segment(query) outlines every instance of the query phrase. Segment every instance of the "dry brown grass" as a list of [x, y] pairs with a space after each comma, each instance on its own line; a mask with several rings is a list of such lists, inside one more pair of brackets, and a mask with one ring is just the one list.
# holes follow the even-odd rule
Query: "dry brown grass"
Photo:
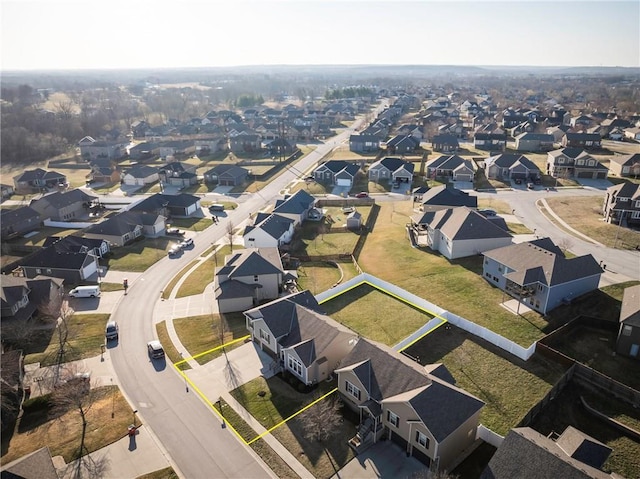
[[574, 197], [548, 198], [547, 202], [550, 208], [571, 227], [608, 247], [614, 247], [620, 249], [633, 249], [640, 244], [640, 232], [636, 231], [613, 224], [608, 224], [603, 220], [602, 205], [603, 200], [601, 196], [591, 196], [589, 197]]

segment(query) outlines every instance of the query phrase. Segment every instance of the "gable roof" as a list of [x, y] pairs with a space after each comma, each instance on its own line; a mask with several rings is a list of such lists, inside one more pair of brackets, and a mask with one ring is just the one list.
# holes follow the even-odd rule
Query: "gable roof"
[[158, 168], [146, 165], [136, 165], [127, 170], [125, 174], [137, 178], [146, 178], [153, 175], [159, 172]]
[[589, 158], [594, 159], [588, 153], [581, 148], [573, 147], [567, 147], [548, 152], [548, 156], [549, 155], [555, 158], [562, 155], [573, 159], [577, 159], [581, 157], [585, 158]]
[[467, 192], [457, 189], [452, 184], [448, 184], [429, 189], [422, 197], [422, 203], [425, 208], [429, 206], [467, 206], [473, 208], [477, 207], [477, 196], [470, 196]]
[[522, 479], [611, 479], [611, 475], [568, 456], [553, 440], [528, 427], [511, 429], [504, 440], [482, 473], [479, 479], [511, 479], [515, 477]]
[[227, 275], [231, 278], [258, 275], [283, 273], [283, 269], [278, 249], [274, 248], [249, 248], [237, 251], [227, 257], [223, 268], [221, 268], [220, 272]]
[[153, 212], [165, 208], [171, 208], [173, 207], [182, 208], [190, 206], [198, 202], [201, 198], [187, 193], [182, 193], [175, 195], [157, 193], [146, 198], [130, 207], [128, 211], [136, 211]]
[[304, 190], [298, 190], [293, 196], [287, 196], [282, 200], [278, 200], [274, 209], [274, 213], [287, 214], [301, 214], [310, 209], [315, 202], [315, 198]]
[[101, 239], [87, 238], [69, 235], [64, 237], [52, 236], [48, 236], [43, 243], [44, 248], [51, 246], [57, 251], [62, 252], [66, 251], [73, 252], [80, 252], [84, 249], [89, 249], [100, 248], [105, 241]]
[[349, 162], [342, 160], [330, 160], [318, 166], [315, 171], [323, 169], [329, 169], [332, 173], [337, 174], [344, 171], [355, 177], [360, 168], [356, 163]]
[[[539, 282], [550, 286], [554, 286], [587, 277], [601, 274], [602, 270], [591, 254], [567, 259], [557, 247], [548, 249], [548, 243], [539, 240], [510, 245], [485, 252], [484, 256], [505, 265], [514, 271], [504, 275], [506, 278], [518, 284], [523, 285]], [[552, 242], [547, 238], [548, 242]]]
[[39, 199], [35, 199], [30, 202], [30, 205], [39, 204], [48, 204], [55, 209], [59, 209], [81, 202], [91, 202], [99, 197], [98, 196], [89, 194], [82, 190], [77, 188], [66, 192], [55, 192], [45, 195]]
[[448, 238], [452, 240], [463, 240], [497, 238], [509, 238], [513, 236], [476, 211], [463, 206], [463, 207], [450, 208], [437, 211], [433, 214], [433, 217], [429, 223], [432, 228], [439, 230]]
[[492, 156], [485, 159], [485, 167], [488, 168], [493, 165], [503, 168], [513, 168], [520, 164], [529, 170], [539, 171], [539, 168], [530, 160], [526, 156], [517, 154], [499, 154], [501, 155]]
[[396, 157], [387, 156], [379, 160], [371, 165], [370, 168], [371, 169], [377, 168], [378, 166], [382, 166], [393, 173], [403, 169], [409, 173], [413, 175], [414, 167], [415, 166], [412, 162], [408, 162], [400, 158]]
[[623, 155], [615, 155], [610, 157], [610, 161], [618, 164], [622, 166], [627, 166], [640, 165], [640, 152], [635, 154]]
[[272, 237], [279, 240], [286, 232], [290, 230], [291, 226], [296, 222], [292, 219], [275, 213], [265, 216], [259, 214], [256, 218], [256, 224], [247, 226], [242, 234], [245, 236], [255, 229], [258, 228], [264, 231]]
[[457, 155], [442, 155], [426, 164], [428, 168], [432, 168], [446, 170], [452, 170], [463, 164], [467, 163], [468, 161]]
[[33, 478], [44, 479], [58, 479], [59, 477], [54, 464], [48, 447], [45, 446], [10, 463], [2, 466], [2, 479], [29, 479]]
[[84, 264], [87, 258], [90, 254], [87, 252], [60, 252], [51, 247], [44, 248], [20, 260], [20, 266], [39, 268], [49, 268], [69, 270], [79, 270]]
[[39, 168], [31, 170], [26, 170], [22, 173], [14, 177], [15, 182], [32, 182], [37, 180], [41, 180], [45, 181], [49, 180], [53, 180], [61, 178], [66, 178], [66, 175], [59, 173], [55, 171], [49, 171]]
[[620, 321], [628, 325], [636, 326], [640, 326], [640, 285], [637, 285], [626, 288], [623, 293], [620, 315]]
[[84, 230], [87, 233], [111, 236], [121, 236], [134, 231], [139, 227], [154, 224], [158, 218], [158, 215], [148, 214], [129, 211], [124, 211], [112, 216], [97, 224], [91, 226]]
[[39, 213], [31, 207], [27, 206], [23, 206], [16, 209], [0, 209], [0, 221], [4, 230], [9, 225], [19, 224], [23, 222], [29, 221], [32, 219], [39, 218]]

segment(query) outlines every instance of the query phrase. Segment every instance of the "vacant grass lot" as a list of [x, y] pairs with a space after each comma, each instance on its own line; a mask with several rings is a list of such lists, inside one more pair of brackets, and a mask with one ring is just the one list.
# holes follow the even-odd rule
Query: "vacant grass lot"
[[615, 472], [626, 478], [640, 478], [640, 442], [632, 440], [588, 413], [582, 406], [580, 399], [581, 395], [590, 406], [607, 415], [640, 431], [640, 417], [637, 410], [615, 400], [609, 395], [582, 386], [573, 380], [543, 409], [529, 426], [546, 436], [552, 432], [562, 433], [567, 426], [571, 425], [609, 446], [613, 451], [603, 466], [603, 470]]
[[640, 232], [636, 231], [613, 224], [609, 224], [603, 221], [602, 209], [603, 199], [601, 195], [591, 197], [576, 197], [548, 198], [547, 202], [550, 208], [568, 224], [575, 229], [608, 247], [623, 249], [635, 249], [640, 243]]
[[[242, 404], [265, 428], [269, 429], [336, 387], [335, 381], [330, 383], [324, 382], [320, 383], [317, 389], [307, 394], [299, 392], [281, 378], [277, 376], [267, 380], [261, 377], [249, 382], [231, 392], [232, 396]], [[304, 438], [303, 418], [305, 413], [299, 415], [271, 432], [316, 478], [330, 478], [354, 456], [346, 442], [355, 434], [355, 425], [345, 420], [330, 439], [325, 442], [326, 452], [321, 444]], [[331, 400], [332, 395], [323, 400]]]
[[485, 426], [502, 435], [506, 434], [510, 428], [515, 427], [534, 405], [538, 403], [564, 373], [564, 369], [559, 366], [536, 355], [527, 361], [522, 361], [497, 347], [450, 324], [448, 328], [440, 327], [404, 351], [413, 358], [419, 358], [420, 364], [443, 363], [456, 380], [456, 385], [484, 401], [486, 405], [481, 414], [481, 421]]
[[[105, 343], [104, 333], [109, 314], [75, 314], [69, 318], [69, 334], [68, 343], [66, 347], [63, 362], [69, 362], [99, 355], [101, 351], [101, 345]], [[38, 362], [43, 366], [51, 366], [57, 364], [57, 354], [59, 346], [57, 331], [53, 329], [40, 332], [32, 337], [36, 339], [31, 342], [25, 350], [25, 364], [30, 364]]]
[[433, 317], [426, 313], [403, 302], [369, 285], [363, 284], [328, 301], [322, 303], [323, 310], [334, 319], [348, 327], [362, 336], [389, 346], [393, 346], [428, 322]]
[[517, 317], [500, 306], [503, 299], [503, 292], [489, 285], [482, 277], [482, 256], [476, 256], [450, 261], [440, 255], [427, 250], [412, 248], [406, 236], [405, 226], [411, 213], [411, 202], [380, 203], [381, 210], [373, 230], [367, 237], [363, 250], [358, 259], [359, 264], [364, 271], [398, 286], [441, 307], [489, 329], [525, 347], [542, 337], [546, 322], [539, 314], [531, 312]]
[[120, 271], [143, 272], [165, 256], [167, 249], [176, 241], [166, 237], [160, 237], [156, 238], [147, 238], [125, 246], [115, 248], [111, 250], [111, 255], [105, 259], [108, 269]]
[[[24, 406], [24, 412], [19, 426], [13, 435], [5, 433], [2, 438], [2, 463], [5, 464], [48, 445], [52, 456], [62, 455], [67, 463], [78, 457], [82, 426], [78, 409], [72, 409], [63, 415], [54, 419], [49, 416], [48, 395], [28, 400]], [[90, 453], [95, 451], [127, 435], [127, 427], [131, 422], [134, 413], [116, 386], [108, 386], [90, 390], [94, 400], [91, 407], [87, 412], [87, 422], [85, 445]]]
[[[174, 319], [174, 326], [181, 342], [185, 347], [191, 356], [195, 356], [211, 349], [216, 348], [233, 340], [241, 338], [249, 334], [246, 328], [245, 318], [242, 313], [226, 313], [187, 317]], [[220, 350], [195, 358], [199, 364], [205, 364], [224, 353]], [[232, 345], [230, 349], [241, 346], [242, 341]]]
[[38, 229], [37, 233], [27, 238], [23, 237], [17, 237], [8, 242], [14, 244], [32, 246], [42, 246], [48, 236], [55, 236], [64, 237], [78, 232], [78, 229], [65, 229], [49, 227], [44, 226]]

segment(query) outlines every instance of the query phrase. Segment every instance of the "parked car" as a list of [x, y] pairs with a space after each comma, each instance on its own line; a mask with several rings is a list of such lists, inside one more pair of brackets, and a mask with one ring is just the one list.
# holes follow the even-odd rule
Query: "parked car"
[[100, 296], [100, 288], [99, 284], [94, 286], [79, 286], [73, 289], [69, 292], [69, 296], [75, 298], [94, 298]]
[[497, 215], [496, 211], [491, 209], [481, 209], [477, 211], [479, 213], [486, 217], [492, 217]]
[[533, 189], [531, 190], [535, 189], [535, 187], [534, 183], [530, 182], [526, 184], [528, 189]]
[[158, 340], [152, 340], [147, 343], [147, 347], [149, 356], [153, 359], [159, 359], [164, 357], [165, 353], [161, 344]]
[[523, 182], [521, 178], [517, 178], [514, 180], [516, 184], [522, 184], [522, 182]]
[[224, 211], [224, 205], [222, 204], [213, 204], [209, 206], [209, 211], [212, 212], [219, 212]]
[[170, 228], [166, 230], [166, 235], [175, 236], [184, 236], [185, 234], [185, 232], [180, 230], [177, 228]]
[[118, 338], [119, 330], [118, 326], [116, 321], [109, 321], [106, 326], [105, 330], [105, 334], [106, 340], [116, 339]]
[[175, 244], [168, 250], [168, 254], [171, 258], [171, 256], [175, 256], [179, 254], [182, 250], [182, 248], [180, 244], [178, 243], [179, 244]]
[[182, 249], [192, 247], [194, 244], [194, 242], [192, 238], [186, 238], [188, 239], [184, 239], [180, 244], [180, 246]]
[[367, 198], [369, 196], [367, 192], [360, 192], [355, 195], [356, 198]]

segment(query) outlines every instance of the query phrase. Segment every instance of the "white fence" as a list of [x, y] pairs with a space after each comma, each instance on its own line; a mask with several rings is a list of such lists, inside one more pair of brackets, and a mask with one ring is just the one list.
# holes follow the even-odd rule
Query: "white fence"
[[429, 331], [436, 328], [446, 321], [507, 351], [521, 359], [528, 360], [535, 351], [536, 343], [531, 344], [527, 349], [486, 328], [473, 323], [403, 289], [369, 274], [363, 273], [346, 282], [317, 295], [316, 300], [321, 303], [350, 289], [364, 282], [371, 284], [390, 294], [399, 298], [418, 308], [427, 312], [435, 317], [407, 338], [393, 347], [397, 350], [401, 350]]
[[497, 448], [501, 445], [504, 440], [504, 437], [500, 435], [480, 424], [477, 430], [476, 438], [488, 443]]
[[69, 229], [81, 229], [86, 228], [94, 224], [90, 222], [74, 222], [52, 221], [51, 219], [47, 219], [43, 221], [44, 225], [49, 227]]

